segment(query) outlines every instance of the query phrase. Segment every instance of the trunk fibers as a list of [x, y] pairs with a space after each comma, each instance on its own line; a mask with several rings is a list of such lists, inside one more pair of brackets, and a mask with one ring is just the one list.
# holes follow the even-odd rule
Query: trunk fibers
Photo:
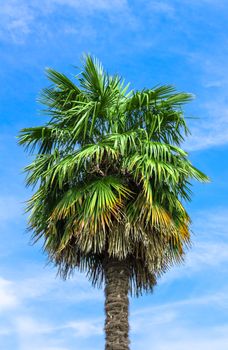
[[128, 296], [129, 288], [129, 270], [127, 265], [127, 261], [119, 261], [114, 259], [110, 260], [106, 263], [105, 274], [105, 311], [106, 315], [105, 326], [105, 331], [106, 339], [105, 350], [129, 350], [129, 322], [128, 318], [129, 308], [129, 300]]

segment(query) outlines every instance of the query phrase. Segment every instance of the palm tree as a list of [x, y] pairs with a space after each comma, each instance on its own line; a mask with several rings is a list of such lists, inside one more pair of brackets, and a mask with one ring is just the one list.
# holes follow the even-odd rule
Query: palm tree
[[158, 277], [171, 266], [182, 261], [186, 249], [190, 243], [190, 219], [182, 203], [191, 199], [191, 178], [204, 182], [209, 179], [191, 164], [186, 152], [179, 148], [188, 132], [181, 105], [191, 100], [192, 96], [187, 93], [177, 93], [172, 86], [166, 85], [140, 91], [130, 91], [121, 77], [108, 75], [99, 62], [90, 56], [85, 56], [82, 72], [76, 76], [77, 84], [58, 72], [51, 69], [47, 69], [47, 75], [52, 85], [41, 92], [40, 102], [46, 106], [45, 112], [49, 118], [45, 125], [21, 130], [19, 143], [26, 146], [35, 156], [33, 162], [25, 168], [27, 174], [26, 185], [35, 186], [36, 192], [28, 202], [27, 209], [30, 213], [29, 224], [34, 242], [40, 239], [44, 242], [44, 249], [50, 261], [56, 265], [61, 276], [66, 279], [75, 269], [85, 272], [94, 286], [105, 285], [106, 337], [106, 350], [129, 350], [128, 294], [140, 295], [144, 292], [152, 291]]

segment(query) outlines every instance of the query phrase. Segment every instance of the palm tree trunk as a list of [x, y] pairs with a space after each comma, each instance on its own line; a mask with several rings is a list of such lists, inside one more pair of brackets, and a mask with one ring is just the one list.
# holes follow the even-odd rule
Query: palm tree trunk
[[128, 320], [129, 302], [128, 294], [129, 290], [129, 271], [127, 261], [120, 261], [112, 259], [107, 262], [105, 268], [105, 310], [106, 314], [105, 327], [106, 341], [105, 350], [129, 350], [129, 322]]

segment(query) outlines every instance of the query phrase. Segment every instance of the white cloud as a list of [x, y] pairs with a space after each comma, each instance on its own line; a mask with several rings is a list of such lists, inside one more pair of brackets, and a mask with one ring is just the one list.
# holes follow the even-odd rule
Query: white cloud
[[216, 146], [220, 146], [228, 143], [228, 108], [225, 101], [221, 101], [221, 97], [216, 99], [212, 102], [205, 103], [202, 107], [204, 109], [204, 113], [208, 115], [207, 119], [201, 116], [198, 122], [198, 125], [194, 124], [191, 128], [192, 135], [188, 139], [184, 147], [189, 151], [193, 151], [205, 149], [210, 148]]
[[95, 1], [91, 0], [50, 0], [43, 2], [36, 0], [29, 2], [25, 0], [2, 0], [0, 10], [0, 40], [7, 41], [9, 40], [17, 44], [21, 44], [25, 43], [26, 39], [29, 35], [33, 35], [33, 38], [38, 39], [45, 34], [45, 36], [50, 35], [53, 31], [48, 22], [48, 16], [71, 7], [77, 17], [77, 22], [72, 23], [61, 21], [59, 24], [64, 32], [70, 34], [78, 34], [80, 31], [79, 40], [82, 34], [82, 36], [90, 35], [95, 29], [90, 26], [88, 17], [98, 12], [102, 12], [116, 22], [119, 22], [120, 14], [125, 17], [129, 24], [132, 22], [127, 0], [113, 0], [109, 1], [103, 0], [99, 0]]
[[224, 290], [209, 294], [202, 293], [196, 297], [190, 297], [183, 299], [177, 301], [154, 305], [150, 307], [142, 308], [135, 309], [132, 313], [132, 317], [136, 319], [136, 321], [138, 317], [145, 317], [145, 321], [145, 323], [149, 322], [146, 319], [149, 316], [151, 324], [158, 325], [161, 323], [167, 323], [172, 322], [183, 314], [183, 309], [187, 313], [189, 310], [196, 309], [200, 307], [210, 306], [212, 308], [224, 309], [228, 309], [228, 287]]
[[30, 27], [34, 20], [34, 14], [32, 10], [25, 1], [12, 0], [8, 1], [9, 0], [4, 0], [1, 2], [0, 13], [0, 38], [4, 39], [5, 35], [7, 38], [8, 36], [14, 41], [18, 43], [22, 43], [24, 39], [30, 32]]
[[16, 293], [14, 283], [6, 279], [0, 277], [0, 313], [3, 311], [12, 309], [18, 306], [20, 302], [20, 301]]
[[17, 345], [20, 350], [28, 350], [32, 348], [34, 350], [42, 349], [49, 350], [65, 350], [66, 348], [62, 346], [61, 342], [61, 338], [59, 335], [60, 328], [52, 323], [50, 322], [46, 322], [43, 318], [38, 320], [35, 316], [31, 316], [31, 311], [29, 315], [21, 315], [11, 318], [12, 328], [12, 334], [16, 337], [17, 341]]
[[[76, 272], [73, 278], [65, 281], [62, 281], [59, 277], [55, 277], [55, 273], [51, 272], [48, 268], [46, 271], [42, 272], [34, 266], [33, 276], [35, 275], [35, 277], [30, 277], [30, 276], [23, 277], [15, 283], [18, 295], [22, 301], [27, 302], [35, 300], [60, 300], [65, 303], [79, 303], [91, 300], [99, 302], [99, 301], [103, 300], [103, 295], [102, 291], [97, 289], [95, 290], [92, 288], [90, 282], [86, 279], [84, 275]], [[30, 271], [26, 272], [31, 275], [32, 266], [30, 266]]]
[[51, 322], [46, 322], [42, 319], [37, 319], [33, 316], [20, 316], [14, 319], [13, 318], [11, 333], [17, 336], [18, 342], [18, 346], [20, 350], [27, 350], [31, 349], [36, 350], [40, 349], [45, 350], [69, 350], [75, 347], [67, 347], [67, 344], [74, 344], [76, 340], [78, 347], [80, 343], [80, 340], [84, 340], [89, 338], [93, 338], [97, 336], [101, 336], [103, 333], [103, 322], [99, 319], [75, 320], [66, 324], [64, 323], [61, 324], [61, 320], [58, 320], [58, 324], [55, 319]]
[[174, 5], [167, 2], [161, 1], [150, 1], [147, 3], [148, 7], [147, 6], [148, 11], [151, 11], [151, 14], [158, 13], [164, 14], [168, 16], [169, 17], [174, 17], [176, 10]]
[[194, 215], [194, 228], [199, 234], [202, 240], [208, 241], [208, 239], [213, 240], [217, 242], [222, 240], [223, 242], [227, 240], [228, 236], [227, 237], [228, 223], [228, 209], [225, 207], [216, 207], [206, 211], [197, 211]]
[[150, 332], [152, 327], [159, 327], [159, 326], [163, 327], [167, 324], [169, 324], [175, 321], [177, 317], [177, 312], [173, 310], [163, 310], [159, 309], [155, 308], [150, 308], [146, 310], [144, 309], [139, 309], [135, 312], [133, 312], [130, 316], [131, 320], [130, 325], [131, 323], [131, 330], [133, 334], [139, 334], [143, 332]]
[[[188, 151], [196, 151], [203, 150], [214, 147], [215, 146], [220, 146], [226, 144], [228, 140], [228, 132], [224, 134], [221, 130], [217, 133], [213, 135], [209, 129], [198, 129], [192, 128], [191, 130], [193, 136], [189, 137], [188, 141], [186, 142], [185, 149]], [[222, 129], [222, 127], [219, 128]]]
[[[101, 319], [78, 319], [67, 322], [64, 317], [61, 319], [51, 319], [46, 311], [46, 306], [54, 303], [62, 305], [66, 309], [70, 306], [85, 305], [90, 301], [93, 303], [99, 303], [102, 299], [101, 310], [103, 309], [103, 293], [98, 290], [94, 290], [90, 284], [83, 275], [75, 274], [75, 278], [64, 282], [55, 278], [54, 274], [48, 271], [41, 274], [36, 267], [30, 265], [30, 271], [17, 272], [16, 278], [10, 281], [0, 276], [0, 321], [2, 317], [4, 321], [4, 327], [0, 327], [0, 336], [7, 336], [10, 334], [15, 337], [17, 335], [21, 350], [26, 350], [35, 342], [38, 349], [49, 349], [48, 345], [50, 344], [50, 349], [56, 349], [52, 342], [44, 343], [44, 337], [54, 334], [57, 340], [61, 333], [66, 334], [70, 331], [72, 336], [82, 338], [87, 338], [96, 335], [101, 335], [103, 326]], [[39, 308], [42, 303], [42, 316], [39, 315]], [[28, 277], [27, 273], [34, 275], [37, 277]]]
[[193, 246], [191, 250], [187, 255], [186, 265], [186, 269], [194, 271], [202, 270], [214, 267], [215, 268], [221, 267], [228, 263], [228, 237], [227, 233], [228, 227], [228, 210], [225, 208], [212, 208], [207, 211], [201, 211], [194, 213], [193, 217], [195, 217], [194, 222], [194, 226], [193, 228], [195, 233], [193, 237]]
[[98, 1], [90, 0], [49, 0], [49, 4], [56, 4], [61, 5], [68, 6], [79, 9], [82, 11], [87, 11], [85, 12], [90, 13], [92, 11], [100, 10], [107, 11], [113, 11], [120, 10], [128, 8], [128, 2], [125, 0], [108, 0], [110, 1], [104, 0], [96, 0]]
[[16, 327], [17, 332], [21, 335], [25, 336], [26, 335], [27, 337], [33, 335], [31, 336], [42, 334], [47, 334], [51, 333], [56, 330], [56, 327], [48, 323], [43, 320], [39, 320], [39, 321], [30, 316], [23, 316], [21, 315], [14, 318], [14, 323]]
[[[215, 8], [219, 8], [223, 7], [227, 5], [227, 1], [225, 0], [216, 0], [218, 1], [210, 0], [200, 0], [202, 1], [194, 0], [171, 0], [173, 1], [168, 0], [162, 1], [160, 1], [161, 5], [168, 6], [169, 6], [171, 2], [173, 7], [174, 6], [177, 9], [182, 6], [189, 7], [200, 7], [211, 6]], [[157, 2], [159, 1], [154, 1]]]
[[192, 67], [198, 67], [199, 74], [198, 81], [201, 85], [201, 87], [197, 99], [199, 110], [196, 114], [199, 119], [192, 122], [191, 129], [192, 134], [187, 141], [186, 146], [189, 151], [199, 150], [224, 145], [228, 143], [228, 115], [227, 98], [226, 93], [228, 86], [227, 52], [227, 48], [224, 44], [224, 38], [220, 31], [217, 35], [217, 42], [216, 40], [217, 49], [214, 54], [212, 54], [202, 51], [186, 53], [186, 57]]
[[189, 350], [193, 348], [199, 350], [203, 349], [218, 350], [223, 350], [227, 349], [227, 345], [228, 335], [227, 337], [228, 324], [224, 323], [214, 322], [207, 323], [207, 318], [202, 317], [203, 314], [213, 313], [214, 309], [222, 310], [225, 314], [228, 307], [227, 289], [224, 293], [217, 293], [209, 295], [201, 295], [195, 298], [187, 298], [176, 302], [164, 303], [160, 305], [154, 305], [153, 307], [139, 308], [131, 313], [132, 331], [135, 340], [132, 349], [150, 349], [152, 343], [154, 348], [159, 350], [176, 349], [180, 350], [185, 349]]
[[215, 267], [215, 268], [227, 262], [228, 262], [228, 243], [220, 243], [212, 242], [208, 243], [206, 242], [202, 242], [200, 243], [196, 243], [192, 250], [188, 255], [186, 263], [186, 268], [184, 269], [188, 270], [191, 269], [192, 271], [191, 272], [197, 271], [210, 268], [211, 267]]
[[[44, 304], [50, 301], [62, 302], [61, 303], [66, 305], [73, 304], [75, 305], [89, 301], [103, 304], [103, 291], [92, 287], [90, 283], [83, 274], [75, 273], [74, 278], [64, 281], [55, 277], [55, 274], [48, 269], [42, 273], [34, 266], [30, 264], [29, 267], [29, 271], [18, 272], [14, 279], [9, 280], [0, 275], [0, 312], [9, 309], [19, 311], [23, 310], [40, 301], [44, 303]], [[35, 275], [35, 277], [31, 277], [30, 274]]]
[[90, 337], [103, 334], [103, 319], [86, 320], [80, 319], [82, 320], [74, 321], [70, 322], [63, 327], [65, 328], [69, 328], [73, 330], [74, 334], [74, 336], [79, 337]]
[[197, 326], [193, 329], [189, 327], [185, 327], [180, 324], [176, 323], [167, 327], [163, 327], [154, 329], [151, 329], [147, 336], [141, 337], [137, 340], [134, 345], [133, 350], [139, 348], [143, 350], [156, 348], [154, 349], [159, 350], [184, 350], [200, 350], [204, 349], [211, 350], [227, 350], [228, 338], [227, 332], [228, 328], [223, 326], [221, 328], [217, 327], [207, 327], [205, 330], [201, 327]]

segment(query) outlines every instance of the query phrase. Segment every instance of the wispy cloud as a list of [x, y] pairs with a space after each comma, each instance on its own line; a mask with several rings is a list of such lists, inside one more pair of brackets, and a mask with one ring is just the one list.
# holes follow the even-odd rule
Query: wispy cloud
[[[103, 318], [91, 318], [87, 319], [86, 316], [76, 318], [63, 316], [52, 319], [45, 310], [45, 305], [53, 304], [57, 305], [61, 303], [62, 306], [74, 308], [78, 305], [83, 305], [86, 309], [88, 302], [92, 305], [99, 303], [103, 299], [102, 292], [92, 289], [89, 283], [83, 275], [75, 275], [75, 279], [64, 282], [54, 278], [53, 274], [49, 272], [39, 273], [35, 266], [29, 268], [37, 277], [26, 277], [26, 270], [24, 271], [25, 277], [16, 275], [14, 279], [9, 280], [4, 278], [0, 278], [0, 337], [5, 337], [12, 336], [18, 338], [18, 349], [27, 350], [34, 342], [35, 346], [34, 349], [54, 349], [58, 350], [65, 349], [66, 341], [62, 339], [69, 333], [71, 338], [84, 339], [103, 335]], [[36, 306], [42, 303], [43, 311], [40, 316], [39, 307]], [[1, 321], [2, 317], [4, 321], [4, 326], [1, 326]]]
[[91, 337], [97, 335], [102, 335], [103, 333], [103, 319], [99, 318], [100, 319], [96, 319], [82, 320], [84, 319], [72, 321], [66, 324], [63, 328], [67, 328], [71, 329], [76, 337]]
[[11, 332], [17, 339], [17, 345], [20, 350], [28, 350], [32, 348], [36, 350], [40, 349], [51, 350], [63, 350], [67, 349], [61, 342], [61, 336], [59, 333], [62, 329], [51, 322], [48, 322], [43, 319], [38, 319], [30, 313], [30, 315], [23, 315], [23, 314], [16, 316], [17, 317], [12, 316], [11, 321]]
[[31, 335], [48, 334], [54, 332], [59, 327], [56, 327], [43, 320], [36, 320], [34, 317], [21, 315], [14, 318], [14, 322], [16, 329], [16, 330], [18, 334], [26, 336]]
[[[69, 9], [74, 12], [75, 17], [77, 20], [73, 22], [68, 16], [68, 21], [60, 20], [59, 23], [60, 29], [64, 31], [67, 34], [78, 34], [77, 40], [80, 40], [81, 36], [89, 35], [97, 29], [93, 28], [92, 27], [89, 20], [91, 16], [101, 13], [106, 16], [110, 16], [111, 22], [118, 22], [120, 17], [124, 17], [129, 26], [133, 21], [129, 8], [127, 0], [114, 0], [110, 1], [102, 0], [95, 1], [91, 0], [50, 0], [41, 3], [40, 1], [36, 0], [29, 2], [25, 0], [2, 0], [0, 11], [0, 40], [7, 41], [11, 41], [17, 44], [24, 44], [29, 36], [34, 38], [37, 40], [42, 40], [46, 36], [50, 36], [53, 31], [53, 27], [49, 23], [48, 18], [54, 14], [57, 15]], [[80, 25], [76, 26], [78, 22]]]
[[[156, 324], [160, 323], [160, 317], [162, 323], [162, 317], [165, 316], [164, 320], [171, 320], [177, 317], [177, 314], [181, 315], [184, 307], [185, 310], [189, 309], [213, 305], [213, 308], [217, 308], [228, 309], [228, 285], [225, 290], [216, 292], [211, 294], [206, 294], [204, 293], [196, 297], [190, 297], [180, 300], [172, 302], [164, 303], [160, 305], [159, 304], [144, 308], [139, 308], [132, 312], [132, 317], [136, 317], [142, 315], [147, 316], [145, 315], [149, 314], [153, 323]], [[155, 321], [152, 320], [155, 316]]]
[[216, 309], [226, 314], [228, 305], [227, 290], [223, 293], [217, 293], [209, 295], [201, 295], [195, 298], [187, 298], [176, 302], [166, 303], [145, 308], [140, 308], [132, 313], [132, 331], [135, 341], [133, 345], [136, 350], [139, 345], [141, 349], [150, 349], [151, 345], [158, 350], [175, 349], [181, 350], [186, 348], [189, 350], [193, 348], [199, 350], [203, 349], [218, 350], [225, 350], [227, 345], [228, 335], [227, 337], [228, 324], [224, 323], [207, 322], [206, 318], [202, 320], [202, 314], [208, 314], [208, 310], [213, 310], [214, 313]]
[[75, 273], [74, 278], [70, 279], [67, 281], [63, 281], [59, 278], [56, 278], [54, 272], [48, 269], [42, 273], [36, 266], [30, 264], [29, 271], [24, 270], [23, 274], [18, 272], [14, 279], [10, 280], [0, 276], [0, 298], [1, 296], [0, 304], [3, 307], [15, 307], [19, 305], [25, 306], [38, 301], [46, 302], [50, 300], [58, 302], [59, 301], [65, 304], [77, 304], [90, 301], [95, 302], [103, 301], [103, 294], [101, 290], [91, 288], [90, 283], [83, 274]]
[[49, 0], [48, 2], [49, 6], [52, 4], [56, 4], [61, 5], [68, 6], [79, 9], [88, 13], [92, 11], [102, 10], [107, 11], [116, 11], [122, 10], [128, 8], [128, 2], [125, 0], [112, 0], [108, 1], [104, 0], [99, 0], [95, 1], [91, 0]]
[[197, 102], [199, 111], [194, 112], [199, 119], [192, 122], [191, 130], [192, 135], [187, 142], [186, 147], [191, 151], [199, 150], [224, 145], [228, 143], [228, 112], [227, 101], [228, 75], [228, 70], [226, 61], [226, 57], [228, 53], [226, 42], [226, 37], [222, 31], [217, 36], [216, 47], [214, 48], [214, 52], [208, 52], [202, 51], [186, 53], [186, 57], [191, 67], [197, 67], [199, 74], [198, 83], [201, 85], [200, 90], [197, 94]]
[[165, 1], [148, 1], [147, 4], [147, 8], [149, 12], [150, 10], [153, 15], [157, 13], [163, 14], [168, 16], [169, 17], [174, 17], [176, 12], [175, 6], [169, 2]]
[[15, 286], [13, 282], [6, 279], [0, 277], [0, 313], [6, 310], [8, 310], [13, 309], [19, 305], [20, 301], [17, 295]]
[[0, 13], [0, 39], [8, 38], [7, 37], [18, 43], [22, 43], [25, 37], [29, 34], [31, 30], [31, 26], [35, 19], [34, 12], [28, 5], [25, 1], [12, 0], [8, 1], [3, 0], [1, 4]]
[[202, 108], [207, 116], [206, 118], [201, 115], [200, 119], [196, 122], [195, 122], [191, 128], [192, 135], [188, 139], [184, 147], [189, 151], [193, 151], [207, 149], [215, 146], [219, 146], [224, 145], [228, 143], [228, 108], [226, 103], [220, 98], [216, 98], [211, 102], [207, 102], [202, 105]]
[[151, 349], [151, 343], [156, 350], [184, 350], [182, 349], [191, 350], [193, 349], [198, 350], [206, 349], [209, 350], [227, 350], [228, 338], [227, 333], [228, 327], [220, 326], [222, 327], [213, 327], [213, 326], [204, 328], [199, 326], [194, 328], [182, 326], [181, 324], [176, 323], [167, 326], [169, 327], [154, 328], [150, 329], [150, 335], [146, 337], [139, 337], [135, 343], [133, 349], [141, 348], [142, 349]]

